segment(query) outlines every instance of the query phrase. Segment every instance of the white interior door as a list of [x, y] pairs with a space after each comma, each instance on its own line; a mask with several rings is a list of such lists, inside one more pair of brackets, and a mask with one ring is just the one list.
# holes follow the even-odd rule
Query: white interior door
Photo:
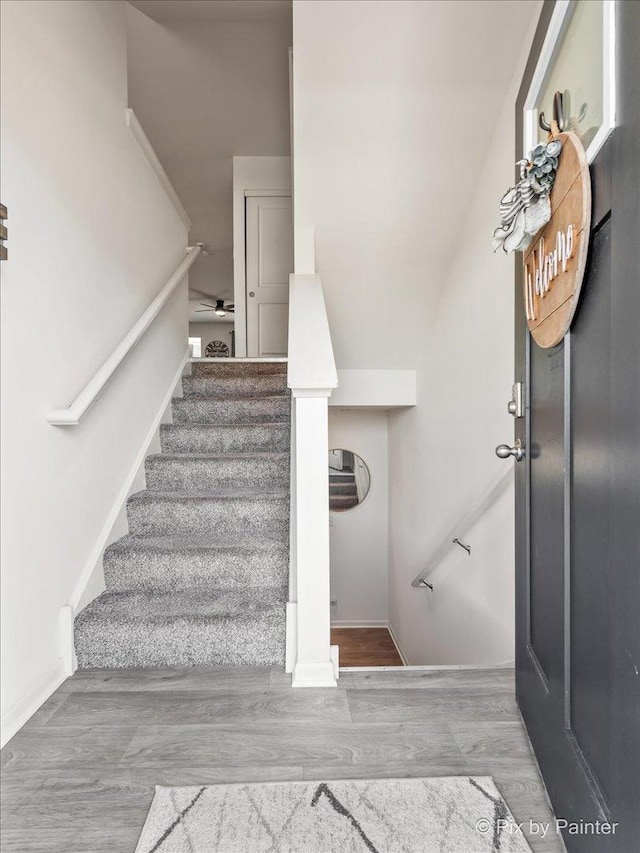
[[281, 357], [287, 355], [289, 287], [289, 276], [293, 271], [293, 230], [291, 196], [252, 196], [246, 198], [246, 269], [247, 357]]

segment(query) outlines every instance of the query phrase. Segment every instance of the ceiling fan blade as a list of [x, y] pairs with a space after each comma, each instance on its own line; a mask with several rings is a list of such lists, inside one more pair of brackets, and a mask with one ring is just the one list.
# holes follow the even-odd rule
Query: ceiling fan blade
[[212, 311], [216, 309], [210, 308], [206, 308], [204, 309], [195, 309], [194, 313], [207, 313]]
[[206, 306], [211, 309], [215, 309], [216, 306], [209, 303], [206, 303], [202, 301], [198, 304], [205, 306]]

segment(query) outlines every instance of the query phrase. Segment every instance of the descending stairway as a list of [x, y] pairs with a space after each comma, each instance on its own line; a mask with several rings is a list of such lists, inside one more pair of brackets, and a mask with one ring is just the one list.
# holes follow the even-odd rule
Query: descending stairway
[[194, 362], [192, 375], [182, 378], [183, 396], [172, 401], [173, 423], [161, 426], [161, 453], [146, 458], [146, 490], [130, 496], [127, 506], [129, 534], [108, 547], [103, 557], [106, 591], [79, 613], [75, 621], [75, 644], [79, 668], [178, 667], [243, 664], [284, 664], [285, 651], [285, 608], [288, 590], [290, 402], [284, 362]]
[[355, 475], [352, 471], [345, 470], [341, 472], [331, 470], [329, 476], [329, 500], [330, 510], [334, 511], [338, 511], [352, 508], [359, 504]]

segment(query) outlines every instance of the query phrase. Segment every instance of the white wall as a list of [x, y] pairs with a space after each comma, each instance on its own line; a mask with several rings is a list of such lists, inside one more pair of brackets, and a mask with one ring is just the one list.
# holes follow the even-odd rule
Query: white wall
[[424, 567], [434, 549], [475, 499], [480, 498], [505, 467], [515, 463], [495, 458], [494, 447], [513, 438], [513, 419], [506, 411], [513, 381], [513, 258], [492, 252], [490, 236], [496, 213], [496, 202], [512, 180], [514, 152], [513, 91], [509, 93], [497, 122], [495, 133], [462, 230], [466, 236], [447, 275], [433, 328], [422, 343], [419, 357], [418, 394], [424, 405], [389, 416], [390, 506], [390, 620], [409, 663], [499, 663], [514, 659], [514, 620], [513, 491], [511, 487], [465, 537], [473, 549], [470, 557], [452, 543], [450, 556], [430, 579], [435, 591], [413, 589], [410, 582]]
[[213, 296], [233, 300], [232, 253], [232, 159], [233, 155], [289, 155], [289, 107], [288, 50], [291, 45], [291, 19], [255, 22], [195, 20], [186, 13], [183, 19], [158, 23], [131, 6], [128, 11], [129, 67], [129, 99], [192, 221], [191, 242], [204, 241], [212, 252], [196, 260], [190, 279], [191, 287]]
[[[514, 175], [513, 80], [519, 77], [539, 2], [413, 2], [409, 0], [346, 2], [294, 0], [294, 207], [296, 229], [315, 228], [317, 269], [322, 278], [338, 368], [414, 368], [418, 377], [417, 407], [389, 413], [389, 618], [410, 663], [499, 663], [513, 657], [513, 521], [507, 496], [469, 532], [474, 554], [466, 565], [464, 552], [452, 552], [449, 565], [440, 566], [435, 594], [409, 586], [445, 533], [505, 465], [494, 457], [495, 445], [512, 437], [513, 424], [505, 409], [512, 382], [513, 314], [512, 259], [492, 255], [491, 234], [497, 223], [498, 202]], [[475, 567], [472, 583], [456, 566]], [[497, 41], [496, 32], [510, 35]]]
[[[8, 0], [2, 3], [2, 199], [10, 215], [9, 260], [2, 265], [2, 721], [10, 733], [64, 676], [59, 638], [59, 607], [67, 604], [187, 347], [187, 293], [184, 283], [81, 424], [74, 428], [53, 427], [44, 420], [47, 409], [68, 405], [135, 322], [184, 257], [186, 230], [141, 154], [124, 120], [127, 101], [125, 3], [82, 0], [47, 0], [28, 3]], [[24, 328], [37, 336], [37, 347], [24, 347]]]
[[329, 448], [350, 450], [360, 455], [369, 467], [371, 482], [369, 494], [360, 505], [348, 511], [330, 513], [331, 599], [338, 599], [338, 606], [330, 608], [332, 623], [357, 625], [386, 624], [388, 620], [388, 505], [387, 413], [383, 411], [352, 411], [329, 408]]
[[[362, 0], [351, 2], [293, 0], [294, 213], [296, 229], [315, 227], [317, 270], [322, 279], [338, 368], [415, 368], [419, 362], [421, 342], [429, 334], [439, 294], [452, 258], [468, 238], [462, 229], [497, 118], [515, 67], [536, 3], [463, 0], [456, 2], [414, 2], [410, 0]], [[492, 230], [498, 198], [485, 228]]]

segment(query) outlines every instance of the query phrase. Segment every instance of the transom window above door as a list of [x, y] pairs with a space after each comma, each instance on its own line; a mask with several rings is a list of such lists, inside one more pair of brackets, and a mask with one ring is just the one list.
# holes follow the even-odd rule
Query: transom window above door
[[615, 3], [611, 0], [558, 0], [525, 104], [524, 123], [525, 156], [537, 143], [547, 141], [547, 130], [540, 126], [540, 116], [549, 125], [554, 117], [554, 95], [561, 92], [563, 102], [564, 130], [574, 131], [581, 140], [590, 163], [615, 125], [614, 25]]

